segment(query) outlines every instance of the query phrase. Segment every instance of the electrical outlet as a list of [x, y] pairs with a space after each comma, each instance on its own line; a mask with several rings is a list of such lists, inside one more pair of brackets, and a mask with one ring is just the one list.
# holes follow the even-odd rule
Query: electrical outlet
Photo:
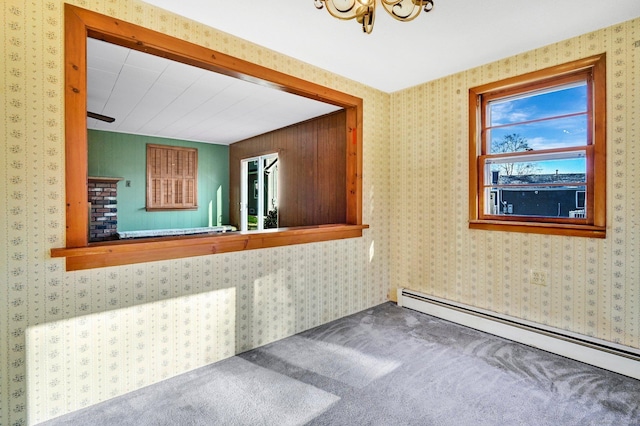
[[546, 286], [547, 284], [547, 273], [544, 271], [531, 269], [530, 272], [530, 284], [542, 286]]

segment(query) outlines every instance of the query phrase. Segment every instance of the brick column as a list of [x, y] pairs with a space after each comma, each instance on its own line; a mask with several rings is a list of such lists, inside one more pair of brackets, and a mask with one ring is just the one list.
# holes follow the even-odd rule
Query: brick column
[[117, 239], [117, 183], [123, 178], [99, 177], [88, 177], [88, 200], [90, 204], [89, 221], [89, 242], [96, 242]]

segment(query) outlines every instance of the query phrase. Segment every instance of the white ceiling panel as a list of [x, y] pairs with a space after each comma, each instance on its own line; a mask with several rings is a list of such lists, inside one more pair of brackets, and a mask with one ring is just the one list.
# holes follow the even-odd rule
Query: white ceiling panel
[[[122, 69], [114, 86], [112, 92], [101, 113], [117, 118], [116, 128], [123, 122], [126, 117], [142, 99], [147, 93], [157, 78], [159, 73], [140, 68], [130, 66], [125, 64]], [[89, 94], [92, 88], [87, 88]]]
[[124, 132], [135, 133], [141, 133], [143, 124], [153, 120], [159, 112], [171, 105], [183, 91], [181, 88], [170, 85], [162, 85], [158, 84], [155, 90], [149, 90], [132, 111], [127, 115], [118, 127], [118, 129]]
[[[87, 42], [87, 57], [88, 63], [96, 63], [98, 69], [104, 69], [111, 72], [119, 72], [119, 70], [125, 62], [130, 50], [126, 49], [122, 49], [118, 46], [94, 39], [88, 37]], [[105, 63], [111, 63], [114, 68], [110, 69], [105, 69]]]
[[185, 90], [192, 85], [205, 74], [209, 73], [207, 71], [196, 67], [192, 67], [178, 62], [171, 61], [168, 66], [157, 80], [158, 84], [170, 85], [179, 87]]
[[115, 123], [106, 123], [92, 118], [87, 121], [89, 128], [110, 131], [205, 142], [228, 144], [335, 111], [340, 108], [334, 106], [168, 60], [89, 38], [88, 47], [88, 110], [115, 118]]
[[126, 64], [135, 67], [145, 69], [151, 71], [156, 72], [160, 74], [168, 67], [171, 62], [163, 58], [147, 54], [139, 51], [131, 50], [127, 56]]

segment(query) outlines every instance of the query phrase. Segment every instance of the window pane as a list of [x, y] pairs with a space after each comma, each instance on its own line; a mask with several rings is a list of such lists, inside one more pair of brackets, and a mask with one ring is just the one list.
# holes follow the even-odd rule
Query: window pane
[[489, 114], [488, 127], [492, 127], [541, 119], [583, 112], [587, 112], [587, 87], [586, 80], [569, 85], [558, 86], [547, 90], [528, 93], [490, 102], [487, 113]]
[[489, 162], [486, 166], [486, 189], [488, 201], [484, 213], [498, 215], [510, 215], [548, 217], [581, 218], [585, 217], [586, 165], [586, 158], [572, 158], [527, 162], [518, 161], [510, 162]]
[[502, 159], [490, 159], [486, 161], [487, 174], [488, 178], [484, 181], [487, 186], [492, 185], [541, 185], [575, 183], [581, 183], [586, 182], [586, 159], [584, 156], [584, 151], [573, 153], [562, 153], [566, 155], [570, 154], [577, 158], [546, 159], [542, 156], [535, 157], [544, 159], [529, 161]]
[[537, 187], [521, 186], [523, 187], [493, 188], [487, 188], [487, 204], [485, 214], [512, 216], [510, 215], [540, 217], [586, 218], [586, 212], [584, 208], [584, 195], [586, 190], [586, 186], [541, 186]]
[[582, 115], [548, 120], [524, 124], [516, 124], [487, 130], [487, 140], [491, 142], [489, 149], [491, 154], [570, 147], [587, 145], [587, 115]]

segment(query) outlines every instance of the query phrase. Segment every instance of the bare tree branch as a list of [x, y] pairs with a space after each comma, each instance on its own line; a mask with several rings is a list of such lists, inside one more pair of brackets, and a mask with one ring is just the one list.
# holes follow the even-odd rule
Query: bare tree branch
[[[515, 133], [504, 136], [502, 140], [493, 140], [491, 144], [491, 153], [506, 153], [528, 151], [532, 150], [528, 143], [527, 139]], [[502, 174], [507, 176], [532, 174], [540, 170], [542, 170], [534, 163], [505, 163], [497, 165], [499, 170]]]

